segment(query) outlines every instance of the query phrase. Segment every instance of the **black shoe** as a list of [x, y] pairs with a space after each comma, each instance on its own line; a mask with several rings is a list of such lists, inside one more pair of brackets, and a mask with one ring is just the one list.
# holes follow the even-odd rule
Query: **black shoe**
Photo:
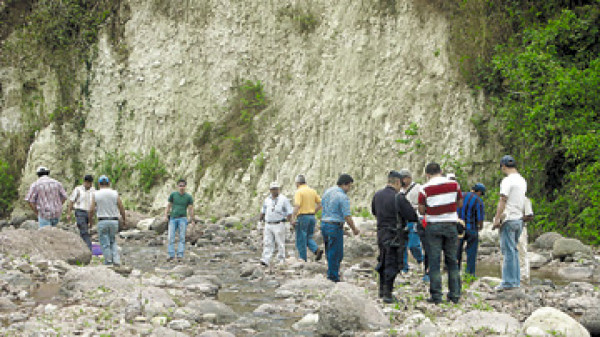
[[448, 300], [455, 304], [458, 304], [459, 303], [459, 299], [450, 299]]
[[317, 249], [316, 253], [315, 251], [316, 256], [315, 260], [318, 261], [320, 261], [322, 258], [323, 254], [323, 250], [319, 249]]
[[383, 298], [384, 296], [384, 283], [380, 281], [379, 284], [379, 292], [378, 294], [379, 298]]
[[260, 264], [265, 267], [268, 267], [268, 264], [266, 262], [262, 261], [260, 261]]
[[175, 258], [173, 257], [168, 257], [167, 260], [167, 262], [174, 262]]
[[442, 300], [437, 300], [432, 298], [428, 298], [426, 301], [433, 304], [438, 305], [442, 303]]

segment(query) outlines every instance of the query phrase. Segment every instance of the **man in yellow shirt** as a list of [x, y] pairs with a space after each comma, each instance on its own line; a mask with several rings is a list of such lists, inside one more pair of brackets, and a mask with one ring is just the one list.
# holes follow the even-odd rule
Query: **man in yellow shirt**
[[313, 239], [313, 236], [316, 223], [315, 213], [321, 208], [321, 199], [315, 190], [307, 186], [305, 177], [302, 175], [298, 175], [295, 180], [297, 188], [294, 198], [294, 208], [292, 220], [292, 225], [295, 229], [296, 233], [296, 247], [300, 258], [307, 261], [307, 248], [315, 254], [317, 262], [322, 258], [323, 252]]

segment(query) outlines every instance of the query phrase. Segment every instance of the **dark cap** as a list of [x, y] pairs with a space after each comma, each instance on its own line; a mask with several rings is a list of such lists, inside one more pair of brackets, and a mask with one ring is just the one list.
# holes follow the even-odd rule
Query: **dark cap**
[[477, 192], [481, 192], [482, 195], [485, 195], [486, 189], [485, 185], [481, 183], [476, 183], [472, 188], [473, 191]]
[[404, 177], [400, 172], [393, 170], [388, 173], [388, 178], [395, 178], [402, 179]]
[[504, 155], [506, 156], [503, 156], [500, 162], [500, 166], [512, 167], [516, 167], [516, 163], [515, 159], [512, 156], [508, 155]]
[[85, 175], [84, 177], [84, 181], [89, 182], [93, 182], [93, 176], [91, 175]]
[[348, 174], [341, 174], [338, 179], [337, 184], [338, 186], [343, 185], [345, 185], [349, 183], [353, 183], [354, 181], [352, 177]]

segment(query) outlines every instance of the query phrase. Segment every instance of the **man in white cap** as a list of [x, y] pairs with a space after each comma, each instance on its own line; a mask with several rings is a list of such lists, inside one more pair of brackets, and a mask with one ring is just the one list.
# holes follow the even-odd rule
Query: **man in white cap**
[[261, 209], [260, 220], [265, 222], [263, 244], [264, 242], [263, 252], [261, 260], [261, 265], [268, 266], [276, 244], [278, 253], [277, 256], [279, 263], [285, 263], [285, 245], [286, 223], [290, 221], [293, 209], [288, 199], [284, 196], [279, 194], [280, 190], [280, 185], [276, 182], [270, 183], [270, 195], [265, 200]]
[[37, 216], [40, 228], [47, 226], [56, 226], [62, 213], [62, 206], [68, 197], [62, 184], [48, 176], [50, 172], [46, 167], [42, 166], [37, 169], [38, 179], [32, 184], [25, 199], [29, 204], [35, 215]]

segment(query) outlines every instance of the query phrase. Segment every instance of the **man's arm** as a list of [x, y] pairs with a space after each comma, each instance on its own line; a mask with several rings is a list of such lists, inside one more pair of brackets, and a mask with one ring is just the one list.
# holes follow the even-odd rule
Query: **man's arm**
[[360, 230], [356, 227], [353, 221], [352, 216], [348, 215], [350, 216], [346, 216], [345, 219], [346, 222], [352, 230], [355, 236], [360, 234]]
[[419, 214], [424, 215], [425, 215], [426, 211], [426, 206], [423, 204], [419, 204], [418, 208]]
[[352, 230], [354, 234], [355, 235], [359, 235], [360, 231], [355, 225], [352, 218], [349, 199], [346, 197], [340, 201], [341, 203], [341, 209], [342, 213], [344, 216], [344, 218]]
[[291, 219], [291, 225], [294, 226], [295, 226], [297, 217], [298, 215], [299, 210], [299, 206], [294, 206], [294, 207]]
[[38, 216], [38, 211], [35, 203], [29, 202], [28, 203], [30, 207], [33, 211], [36, 217]]
[[67, 214], [67, 221], [70, 222], [71, 220], [71, 216], [73, 208], [73, 203], [70, 199], [68, 203]]
[[500, 195], [500, 200], [499, 198], [496, 214], [494, 218], [493, 229], [499, 228], [500, 226], [500, 218], [503, 213], [504, 213], [506, 205], [507, 200], [507, 196], [505, 195]]
[[190, 204], [188, 207], [188, 211], [190, 215], [190, 224], [195, 225], [194, 208], [193, 204]]
[[315, 214], [316, 213], [320, 210], [322, 209], [322, 205], [321, 202], [317, 202], [315, 210]]
[[126, 216], [125, 209], [121, 200], [120, 195], [117, 200], [117, 203], [119, 211], [120, 212], [123, 223], [124, 225], [126, 222]]
[[92, 228], [94, 223], [95, 209], [95, 198], [93, 193], [92, 193], [90, 206], [88, 218], [89, 226], [90, 230]]
[[168, 222], [169, 219], [169, 215], [172, 207], [172, 203], [170, 202], [169, 201], [165, 210], [165, 217]]

